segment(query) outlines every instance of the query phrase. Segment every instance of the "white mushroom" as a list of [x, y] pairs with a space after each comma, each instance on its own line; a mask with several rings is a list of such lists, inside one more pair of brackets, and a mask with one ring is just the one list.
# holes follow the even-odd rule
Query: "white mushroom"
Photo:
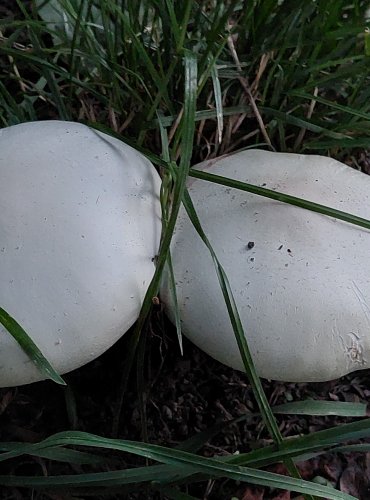
[[[370, 231], [333, 218], [270, 199], [200, 180], [189, 180], [189, 190], [202, 225], [229, 278], [258, 373], [263, 377], [287, 381], [323, 381], [333, 379], [353, 371], [369, 367], [370, 359]], [[370, 219], [370, 177], [330, 158], [250, 150], [220, 159], [209, 161], [194, 167], [217, 174], [303, 198]], [[226, 365], [242, 370], [242, 362], [210, 255], [182, 209], [172, 246], [173, 261], [180, 313], [184, 334], [203, 350]], [[174, 317], [168, 282], [165, 278], [161, 293], [170, 316]]]
[[[136, 151], [118, 140], [80, 124], [56, 121], [45, 121], [18, 125], [0, 130], [0, 306], [19, 322], [58, 372], [64, 373], [81, 366], [100, 355], [122, 336], [138, 317], [143, 298], [154, 272], [153, 258], [158, 250], [161, 228], [159, 195], [160, 179], [152, 164]], [[0, 324], [0, 386], [11, 386], [33, 382], [44, 378], [8, 332]]]

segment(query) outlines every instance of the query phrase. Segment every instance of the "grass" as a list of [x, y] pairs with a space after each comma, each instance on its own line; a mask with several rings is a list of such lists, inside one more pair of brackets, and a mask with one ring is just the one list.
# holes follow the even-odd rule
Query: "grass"
[[[71, 0], [22, 2], [17, 0], [17, 17], [0, 21], [0, 123], [3, 127], [26, 121], [56, 118], [83, 122], [118, 137], [144, 152], [159, 168], [163, 176], [162, 201], [164, 226], [156, 273], [148, 291], [141, 315], [131, 339], [129, 362], [120, 382], [121, 406], [127, 388], [128, 374], [159, 287], [161, 273], [169, 257], [168, 250], [180, 205], [183, 201], [201, 237], [213, 253], [187, 195], [186, 182], [188, 175], [199, 177], [201, 173], [190, 169], [191, 164], [236, 150], [257, 147], [278, 151], [319, 153], [345, 160], [359, 151], [370, 147], [370, 69], [365, 14], [369, 2], [336, 0], [309, 2], [302, 0], [257, 0], [253, 2], [210, 0], [175, 2], [168, 0]], [[342, 441], [369, 436], [369, 421], [365, 420], [312, 435], [307, 439], [283, 440], [254, 368], [228, 280], [214, 253], [215, 265], [233, 326], [261, 414], [276, 445], [239, 457], [236, 463], [218, 458], [206, 459], [195, 453], [210, 435], [184, 451], [72, 432], [53, 436], [38, 445], [4, 445], [0, 461], [27, 454], [86, 464], [98, 461], [99, 455], [77, 451], [67, 446], [106, 447], [143, 456], [163, 464], [110, 472], [86, 472], [77, 475], [44, 478], [0, 477], [0, 484], [10, 486], [15, 484], [38, 488], [103, 488], [106, 493], [118, 486], [144, 484], [170, 498], [190, 498], [183, 487], [210, 477], [224, 477], [302, 492], [308, 497], [352, 498], [337, 491], [299, 479], [295, 465], [298, 456], [335, 449]], [[254, 469], [283, 459], [294, 478], [287, 478]], [[325, 208], [284, 196], [284, 201], [324, 212]], [[368, 227], [369, 222], [336, 212], [328, 214]], [[325, 407], [316, 402], [302, 411], [339, 411], [335, 406]], [[227, 183], [232, 181], [209, 176], [210, 181]], [[236, 187], [250, 191], [256, 188], [238, 183]], [[351, 406], [340, 414], [351, 415], [355, 410]], [[281, 196], [262, 189], [262, 195]], [[120, 426], [118, 410], [114, 430]]]

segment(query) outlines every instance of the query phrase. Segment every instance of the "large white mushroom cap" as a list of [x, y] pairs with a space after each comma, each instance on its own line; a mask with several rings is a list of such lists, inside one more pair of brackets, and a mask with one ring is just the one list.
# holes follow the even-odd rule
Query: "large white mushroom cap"
[[[136, 151], [120, 141], [81, 124], [57, 121], [45, 121], [18, 125], [0, 130], [0, 306], [19, 322], [59, 373], [68, 372], [96, 358], [118, 340], [137, 319], [144, 296], [154, 272], [153, 258], [158, 250], [161, 228], [161, 219], [159, 197], [160, 179], [152, 164]], [[0, 324], [0, 386], [11, 386], [33, 382], [43, 378], [9, 333]]]
[[[202, 225], [229, 278], [258, 373], [263, 377], [287, 381], [325, 381], [370, 366], [370, 231], [330, 217], [259, 196], [200, 180], [189, 180], [189, 190]], [[370, 219], [370, 177], [330, 158], [249, 150], [220, 159], [209, 161], [194, 167], [217, 174], [303, 198]], [[183, 333], [204, 351], [225, 364], [240, 370], [243, 366], [210, 254], [182, 209], [172, 246], [172, 254]], [[161, 293], [170, 316], [174, 317], [168, 280], [164, 279]]]

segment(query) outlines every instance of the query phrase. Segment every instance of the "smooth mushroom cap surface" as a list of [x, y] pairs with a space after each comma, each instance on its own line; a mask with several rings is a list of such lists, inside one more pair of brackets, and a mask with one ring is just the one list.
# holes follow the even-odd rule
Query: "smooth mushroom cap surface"
[[[334, 379], [353, 371], [370, 367], [370, 231], [324, 215], [252, 194], [201, 180], [190, 179], [188, 184], [191, 197], [203, 228], [227, 273], [258, 373], [265, 378], [287, 381], [324, 381]], [[289, 194], [370, 219], [370, 177], [330, 158], [315, 156], [266, 152], [258, 150], [250, 150], [203, 163], [194, 168]], [[242, 371], [243, 365], [210, 254], [182, 208], [172, 244], [172, 257], [183, 333], [200, 348], [221, 362]], [[161, 291], [170, 318], [174, 319], [174, 306], [171, 298], [169, 280], [165, 274]]]
[[[117, 341], [137, 319], [145, 293], [154, 273], [153, 259], [158, 250], [161, 230], [161, 215], [159, 198], [160, 179], [152, 164], [135, 150], [118, 140], [78, 123], [55, 121], [44, 121], [21, 124], [0, 130], [0, 306], [18, 321], [58, 372], [62, 374], [81, 366], [97, 357]], [[5, 328], [0, 325], [0, 386], [13, 386], [37, 381], [44, 378]]]

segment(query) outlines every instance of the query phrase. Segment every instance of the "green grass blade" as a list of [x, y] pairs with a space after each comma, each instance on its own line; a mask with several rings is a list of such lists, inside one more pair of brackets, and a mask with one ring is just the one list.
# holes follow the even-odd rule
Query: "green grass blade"
[[[219, 107], [222, 111], [223, 117], [235, 115], [238, 115], [249, 112], [251, 108], [249, 105], [242, 105], [230, 107], [224, 107], [222, 108], [222, 104], [220, 102]], [[219, 111], [216, 106], [216, 109], [208, 109], [196, 111], [195, 118], [196, 122], [209, 119], [217, 118]], [[175, 120], [176, 120], [177, 116], [162, 116], [161, 119], [161, 123], [163, 127], [168, 127], [172, 125]], [[158, 127], [159, 118], [147, 124], [148, 128], [154, 128]]]
[[334, 451], [340, 453], [356, 453], [360, 452], [362, 453], [366, 453], [370, 452], [370, 444], [364, 443], [360, 443], [362, 444], [351, 445], [341, 446], [335, 447]]
[[364, 49], [365, 53], [366, 56], [370, 56], [370, 29], [368, 28], [366, 28], [364, 33], [365, 43]]
[[322, 416], [330, 416], [355, 417], [365, 417], [367, 414], [367, 405], [364, 403], [338, 402], [334, 401], [325, 401], [305, 400], [297, 402], [284, 404], [272, 407], [274, 414], [299, 415]]
[[184, 14], [179, 27], [179, 35], [177, 41], [176, 47], [176, 51], [181, 54], [182, 52], [185, 48], [184, 46], [188, 28], [189, 20], [191, 13], [192, 8], [194, 3], [193, 0], [185, 0], [185, 5]]
[[341, 140], [346, 139], [350, 142], [352, 138], [345, 134], [335, 132], [331, 130], [318, 125], [301, 118], [294, 116], [294, 115], [270, 108], [266, 107], [260, 107], [259, 109], [265, 113], [265, 114], [270, 115], [288, 124], [296, 126], [300, 128], [306, 129], [313, 132], [325, 135], [334, 139], [339, 139]]
[[121, 393], [119, 407], [117, 411], [114, 426], [114, 433], [118, 431], [120, 409], [122, 404], [127, 382], [140, 336], [141, 331], [151, 310], [153, 298], [157, 296], [163, 270], [167, 260], [170, 244], [175, 226], [190, 167], [190, 162], [192, 154], [192, 148], [194, 133], [194, 119], [196, 106], [197, 76], [197, 60], [194, 54], [187, 51], [184, 58], [185, 66], [185, 85], [184, 112], [182, 124], [183, 133], [181, 145], [182, 149], [182, 153], [178, 171], [175, 181], [172, 208], [169, 219], [164, 232], [157, 260], [156, 271], [145, 296], [139, 318], [136, 324], [129, 347], [129, 355], [125, 365], [120, 391]]
[[370, 418], [356, 422], [347, 424], [309, 434], [305, 436], [285, 440], [280, 446], [278, 451], [274, 446], [270, 446], [247, 453], [236, 456], [230, 458], [231, 463], [236, 463], [248, 465], [252, 464], [257, 467], [263, 467], [272, 463], [283, 460], [284, 456], [295, 457], [332, 447], [331, 451], [335, 451], [335, 446], [342, 442], [356, 440], [370, 437]]
[[[354, 497], [338, 491], [299, 479], [291, 478], [273, 473], [257, 470], [228, 463], [224, 463], [217, 459], [201, 457], [190, 453], [172, 449], [168, 449], [160, 446], [105, 438], [81, 432], [63, 432], [55, 435], [35, 445], [24, 446], [24, 453], [32, 454], [32, 449], [38, 449], [69, 445], [113, 449], [144, 457], [177, 467], [190, 467], [201, 473], [211, 477], [225, 477], [238, 481], [269, 487], [292, 490], [301, 493], [334, 500], [353, 500]], [[27, 478], [29, 485], [36, 486], [37, 479], [39, 480], [39, 486], [50, 485], [59, 478], [43, 478]], [[16, 477], [0, 476], [0, 484], [14, 484]], [[135, 469], [123, 472], [135, 474]], [[11, 453], [5, 453], [1, 458], [6, 454], [10, 458]], [[26, 478], [22, 478], [24, 486]], [[111, 473], [99, 473], [103, 474], [113, 474]]]
[[[166, 265], [168, 270], [169, 282], [169, 290], [171, 295], [171, 299], [174, 306], [174, 316], [176, 332], [181, 354], [183, 354], [183, 350], [182, 333], [180, 315], [177, 296], [176, 286], [172, 261], [171, 253], [169, 250]], [[161, 192], [162, 222], [163, 226], [166, 227], [169, 217], [170, 199], [170, 191], [173, 180], [175, 176], [174, 173], [175, 165], [173, 168], [169, 168], [163, 177], [162, 181]], [[162, 116], [158, 114], [159, 125], [160, 129], [162, 148], [162, 156], [168, 166], [172, 166], [170, 155], [167, 130], [163, 126], [161, 120]]]
[[333, 150], [337, 151], [342, 148], [349, 149], [354, 149], [358, 148], [365, 149], [370, 149], [370, 137], [368, 138], [359, 138], [336, 140], [316, 140], [308, 141], [303, 147], [303, 151], [308, 150], [312, 151], [317, 150], [323, 150], [328, 151]]
[[339, 219], [352, 224], [368, 229], [370, 229], [370, 220], [316, 203], [276, 191], [246, 183], [207, 172], [194, 169], [191, 169], [189, 175], [196, 178], [245, 191], [289, 204], [335, 218]]
[[222, 91], [218, 74], [217, 67], [214, 63], [212, 66], [211, 75], [213, 83], [213, 89], [215, 98], [216, 112], [217, 116], [218, 134], [218, 142], [220, 143], [222, 142], [223, 130], [224, 127], [223, 118]]
[[301, 97], [305, 99], [313, 100], [318, 102], [324, 104], [330, 108], [358, 117], [363, 118], [370, 121], [370, 114], [354, 108], [347, 106], [342, 105], [319, 96], [315, 96], [308, 93], [297, 90], [294, 90], [290, 92], [289, 91], [289, 95], [294, 96]]
[[0, 306], [0, 322], [17, 342], [24, 352], [26, 353], [37, 368], [45, 377], [61, 385], [66, 385], [65, 382], [43, 355], [41, 351], [17, 321], [12, 317], [3, 309]]
[[188, 191], [184, 193], [184, 205], [188, 215], [193, 225], [210, 252], [215, 266], [216, 271], [235, 335], [243, 361], [245, 370], [250, 381], [262, 416], [271, 435], [274, 436], [277, 431], [277, 425], [268, 403], [260, 380], [256, 373], [251, 355], [249, 350], [240, 318], [227, 277], [206, 235], [203, 230]]
[[[184, 194], [183, 202], [188, 215], [199, 235], [207, 247], [212, 257], [229, 316], [245, 369], [264, 422], [270, 434], [278, 446], [283, 440], [276, 421], [268, 402], [259, 377], [256, 372], [243, 327], [228, 279], [225, 272], [216, 255], [207, 237], [202, 228], [187, 189]], [[289, 457], [286, 461], [286, 465], [291, 475], [296, 478], [300, 477], [299, 472]]]
[[[107, 458], [89, 453], [79, 451], [61, 447], [55, 447], [53, 448], [48, 448], [37, 451], [35, 450], [33, 455], [38, 457], [60, 462], [83, 465], [107, 465]], [[6, 452], [23, 448], [24, 444], [16, 442], [2, 442], [0, 445], [0, 452]]]
[[19, 486], [33, 488], [63, 488], [67, 487], [80, 488], [112, 487], [112, 486], [132, 484], [143, 484], [147, 482], [160, 481], [172, 476], [176, 479], [176, 468], [160, 465], [143, 467], [105, 472], [78, 474], [73, 475], [68, 474], [57, 476], [42, 477], [20, 476], [0, 476], [0, 484], [3, 486]]

